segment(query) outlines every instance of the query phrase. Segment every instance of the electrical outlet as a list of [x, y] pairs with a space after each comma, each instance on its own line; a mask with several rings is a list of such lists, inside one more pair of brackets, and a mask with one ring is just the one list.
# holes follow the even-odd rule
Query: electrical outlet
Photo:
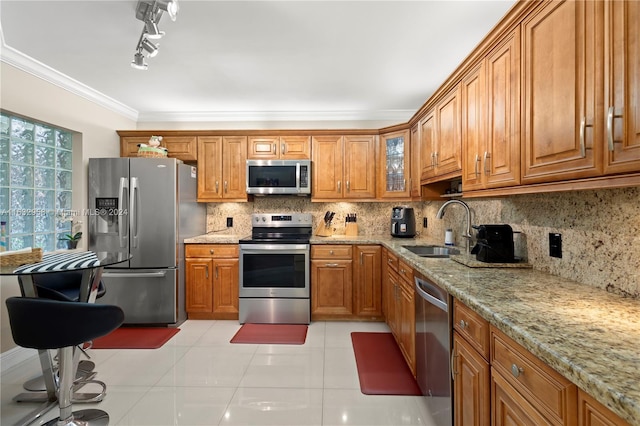
[[552, 257], [562, 258], [562, 237], [560, 233], [549, 233], [549, 255]]
[[233, 218], [231, 217], [227, 217], [226, 220], [226, 226], [229, 227], [233, 227]]
[[429, 218], [425, 217], [423, 219], [423, 228], [427, 228], [428, 223], [428, 219]]

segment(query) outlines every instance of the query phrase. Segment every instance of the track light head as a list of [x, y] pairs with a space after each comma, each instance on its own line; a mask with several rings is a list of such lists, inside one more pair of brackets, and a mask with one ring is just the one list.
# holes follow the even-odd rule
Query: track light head
[[167, 12], [169, 16], [172, 21], [176, 21], [177, 15], [179, 8], [178, 0], [156, 0], [155, 4], [156, 4], [158, 8]]
[[157, 55], [158, 53], [158, 45], [155, 44], [150, 41], [146, 38], [143, 38], [141, 42], [141, 47], [147, 52], [147, 56], [149, 57], [153, 57]]
[[159, 30], [157, 25], [155, 21], [150, 20], [145, 22], [145, 26], [146, 36], [149, 39], [158, 39], [163, 38], [161, 37], [165, 35], [165, 32]]
[[140, 51], [138, 51], [138, 52], [134, 54], [134, 58], [132, 62], [131, 61], [131, 66], [136, 69], [142, 70], [146, 70], [148, 69], [148, 65], [146, 63], [144, 59], [144, 57]]

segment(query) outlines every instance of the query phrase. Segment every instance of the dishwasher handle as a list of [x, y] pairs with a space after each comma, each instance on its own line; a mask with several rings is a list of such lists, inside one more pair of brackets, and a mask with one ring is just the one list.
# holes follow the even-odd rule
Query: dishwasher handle
[[419, 278], [415, 276], [415, 288], [418, 294], [424, 299], [431, 304], [444, 311], [445, 312], [449, 312], [448, 304], [446, 298], [446, 294], [440, 288], [433, 284]]

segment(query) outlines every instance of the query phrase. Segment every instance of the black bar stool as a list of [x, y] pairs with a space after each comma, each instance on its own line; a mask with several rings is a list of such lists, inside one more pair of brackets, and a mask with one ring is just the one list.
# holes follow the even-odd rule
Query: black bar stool
[[58, 392], [59, 418], [49, 421], [46, 426], [83, 424], [88, 425], [108, 425], [109, 415], [102, 410], [90, 409], [73, 412], [71, 401], [72, 389], [74, 379], [73, 358], [73, 348], [82, 343], [106, 335], [120, 326], [124, 320], [124, 313], [120, 307], [109, 305], [101, 305], [44, 299], [39, 298], [11, 297], [6, 300], [11, 329], [14, 341], [18, 346], [42, 350], [57, 349], [59, 353], [60, 373], [60, 382]]

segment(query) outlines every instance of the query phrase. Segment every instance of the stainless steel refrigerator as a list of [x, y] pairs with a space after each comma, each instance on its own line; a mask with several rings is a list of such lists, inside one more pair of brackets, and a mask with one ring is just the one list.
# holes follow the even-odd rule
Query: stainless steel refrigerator
[[95, 251], [112, 251], [128, 253], [132, 256], [129, 261], [103, 269], [103, 280], [107, 292], [96, 303], [118, 305], [125, 311], [125, 324], [178, 325], [186, 319], [185, 298], [184, 239], [205, 233], [206, 225], [206, 204], [196, 203], [197, 183], [196, 168], [184, 164], [179, 160], [166, 158], [90, 158], [89, 163], [89, 249]]

